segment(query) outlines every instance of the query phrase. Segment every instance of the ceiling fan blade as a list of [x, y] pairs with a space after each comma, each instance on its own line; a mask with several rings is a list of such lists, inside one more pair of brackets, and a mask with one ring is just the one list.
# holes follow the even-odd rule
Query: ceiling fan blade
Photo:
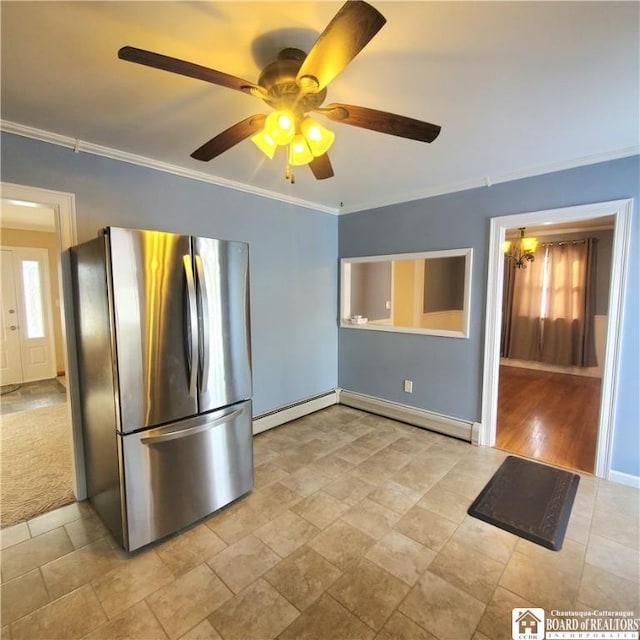
[[124, 46], [118, 52], [118, 57], [123, 60], [132, 62], [167, 71], [233, 89], [261, 96], [264, 92], [262, 88], [241, 78], [193, 63], [164, 55], [129, 46]]
[[258, 114], [249, 117], [235, 124], [210, 140], [193, 152], [190, 156], [195, 159], [203, 161], [208, 161], [216, 157], [253, 134], [257, 133], [260, 129], [264, 127], [266, 116], [262, 114]]
[[333, 169], [327, 153], [314, 158], [309, 164], [311, 170], [317, 180], [323, 180], [334, 176]]
[[297, 81], [303, 92], [318, 92], [329, 84], [366, 45], [386, 23], [385, 17], [373, 7], [362, 0], [348, 0], [327, 26], [309, 52], [297, 74]]
[[407, 117], [364, 107], [343, 104], [333, 103], [323, 108], [313, 109], [331, 120], [371, 130], [414, 140], [430, 143], [440, 134], [441, 126]]

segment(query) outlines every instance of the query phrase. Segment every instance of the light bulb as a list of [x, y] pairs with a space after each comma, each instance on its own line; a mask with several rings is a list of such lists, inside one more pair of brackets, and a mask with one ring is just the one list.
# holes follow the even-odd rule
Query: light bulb
[[293, 126], [293, 122], [289, 115], [285, 113], [280, 113], [278, 116], [278, 127], [284, 131], [288, 131]]
[[265, 130], [276, 144], [281, 145], [285, 145], [292, 141], [295, 134], [295, 117], [290, 113], [286, 111], [273, 111], [267, 118], [265, 122]]
[[311, 118], [307, 117], [302, 121], [300, 128], [308, 144], [310, 149], [314, 156], [320, 156], [327, 152], [332, 145], [335, 139], [335, 134], [321, 125]]
[[305, 138], [302, 134], [296, 134], [289, 145], [289, 164], [294, 166], [307, 164], [312, 161], [314, 156]]
[[262, 151], [271, 159], [273, 159], [277, 146], [276, 143], [267, 131], [264, 129], [257, 134], [251, 137], [251, 141]]

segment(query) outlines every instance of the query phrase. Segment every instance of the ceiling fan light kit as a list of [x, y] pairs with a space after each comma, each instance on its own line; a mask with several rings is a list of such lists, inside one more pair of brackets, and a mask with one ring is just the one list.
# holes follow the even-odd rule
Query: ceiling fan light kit
[[278, 146], [289, 146], [288, 161], [290, 165], [306, 165], [314, 158], [325, 154], [332, 145], [336, 135], [309, 117], [302, 119], [291, 111], [282, 110], [273, 112], [266, 118], [264, 129], [250, 139], [272, 160]]
[[257, 114], [244, 119], [213, 138], [190, 155], [197, 160], [209, 161], [248, 137], [268, 158], [273, 159], [278, 146], [288, 146], [288, 162], [285, 177], [294, 183], [293, 175], [288, 167], [308, 164], [315, 178], [321, 181], [334, 175], [327, 153], [335, 139], [335, 133], [322, 126], [308, 114], [314, 112], [341, 123], [423, 142], [432, 142], [440, 132], [440, 126], [399, 115], [367, 108], [335, 103], [322, 107], [326, 94], [326, 87], [355, 57], [386, 23], [386, 19], [373, 7], [362, 0], [348, 0], [329, 23], [307, 55], [299, 49], [289, 48], [281, 50], [275, 61], [263, 68], [256, 84], [228, 74], [186, 61], [129, 46], [122, 47], [118, 53], [120, 59], [198, 79], [239, 91], [261, 99], [274, 109], [268, 116]]

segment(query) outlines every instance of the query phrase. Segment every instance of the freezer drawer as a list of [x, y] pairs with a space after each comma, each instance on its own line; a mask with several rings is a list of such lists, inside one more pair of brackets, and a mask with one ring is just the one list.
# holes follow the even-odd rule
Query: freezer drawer
[[253, 486], [253, 464], [251, 402], [247, 401], [223, 409], [161, 427], [127, 435], [119, 435], [124, 471], [124, 482], [126, 506], [126, 548], [131, 551], [178, 530], [211, 513], [251, 490]]

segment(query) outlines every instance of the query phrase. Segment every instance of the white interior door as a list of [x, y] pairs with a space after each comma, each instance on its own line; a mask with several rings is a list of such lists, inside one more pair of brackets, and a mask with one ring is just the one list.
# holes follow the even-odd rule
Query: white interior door
[[[22, 379], [17, 381], [26, 382], [56, 377], [55, 340], [53, 329], [48, 260], [48, 250], [40, 248], [6, 247], [2, 249], [3, 259], [3, 273], [2, 277], [3, 295], [3, 324], [6, 324], [4, 302], [5, 288], [5, 252], [11, 255], [6, 260], [12, 264], [15, 298], [15, 313], [6, 312], [8, 318], [16, 317], [17, 322], [9, 323], [7, 335], [18, 334]], [[10, 372], [16, 364], [9, 367]]]
[[20, 337], [18, 327], [18, 319], [13, 260], [13, 255], [11, 251], [2, 249], [0, 263], [1, 280], [0, 299], [1, 312], [0, 319], [0, 384], [5, 385], [18, 383], [23, 381]]

